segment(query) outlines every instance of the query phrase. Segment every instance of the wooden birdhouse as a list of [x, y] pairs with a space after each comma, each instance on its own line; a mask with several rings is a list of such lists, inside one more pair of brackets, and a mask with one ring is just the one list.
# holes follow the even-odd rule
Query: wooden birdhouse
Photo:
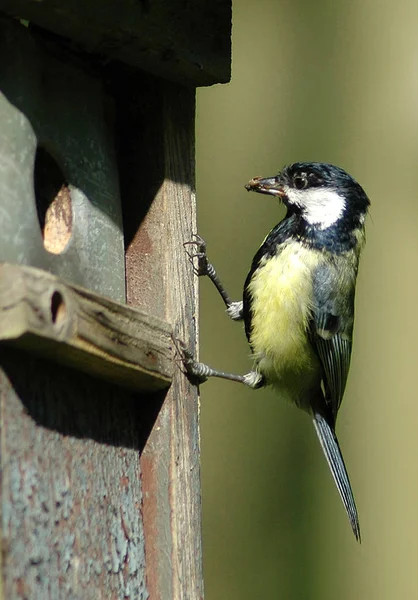
[[194, 148], [195, 87], [228, 81], [230, 74], [230, 1], [82, 0], [0, 0], [0, 311], [1, 559], [0, 598], [34, 600], [203, 599], [198, 404], [197, 391], [184, 376], [176, 348], [176, 339], [195, 349], [197, 330], [197, 287], [182, 244], [195, 233]]

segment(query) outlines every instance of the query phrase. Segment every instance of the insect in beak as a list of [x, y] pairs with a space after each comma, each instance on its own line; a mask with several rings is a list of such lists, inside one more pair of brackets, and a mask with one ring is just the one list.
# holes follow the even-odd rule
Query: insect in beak
[[283, 189], [282, 185], [280, 185], [275, 177], [268, 178], [254, 177], [249, 183], [244, 186], [249, 191], [253, 191], [259, 193], [271, 195], [282, 198], [286, 195]]

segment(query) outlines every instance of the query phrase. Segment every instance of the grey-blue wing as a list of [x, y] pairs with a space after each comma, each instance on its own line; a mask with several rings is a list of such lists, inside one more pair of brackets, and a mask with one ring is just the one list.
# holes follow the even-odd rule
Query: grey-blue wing
[[325, 263], [320, 265], [314, 274], [313, 285], [314, 296], [312, 338], [313, 345], [317, 352], [323, 368], [326, 397], [326, 402], [330, 407], [335, 421], [344, 394], [350, 365], [352, 345], [352, 335], [354, 316], [355, 271], [340, 273], [336, 264]]
[[331, 339], [324, 339], [319, 334], [315, 334], [315, 345], [324, 370], [326, 394], [326, 400], [331, 402], [332, 411], [335, 418], [340, 407], [345, 390], [350, 364], [351, 352], [352, 344], [350, 340], [344, 339], [341, 335], [335, 334]]
[[356, 265], [344, 265], [342, 261], [335, 260], [331, 262], [325, 262], [318, 267], [314, 274], [313, 282], [312, 343], [319, 357], [323, 370], [323, 380], [325, 391], [325, 397], [320, 393], [312, 402], [313, 419], [316, 431], [333, 477], [339, 492], [356, 538], [360, 542], [360, 528], [357, 510], [349, 478], [335, 431], [336, 418], [344, 393], [350, 364], [354, 315], [354, 297], [356, 273]]

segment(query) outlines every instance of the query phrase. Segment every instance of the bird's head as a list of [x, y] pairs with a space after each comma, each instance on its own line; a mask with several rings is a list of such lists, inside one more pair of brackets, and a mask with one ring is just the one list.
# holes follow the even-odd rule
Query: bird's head
[[278, 197], [286, 206], [291, 214], [300, 214], [307, 224], [322, 230], [332, 226], [341, 220], [349, 221], [352, 227], [363, 224], [370, 202], [362, 187], [345, 171], [339, 167], [325, 163], [315, 163], [299, 162], [286, 167], [276, 176], [267, 178], [255, 177], [245, 186], [248, 191], [253, 191]]

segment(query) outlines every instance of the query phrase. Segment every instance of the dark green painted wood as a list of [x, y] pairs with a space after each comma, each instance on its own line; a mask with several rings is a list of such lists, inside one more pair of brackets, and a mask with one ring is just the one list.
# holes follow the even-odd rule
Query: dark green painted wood
[[12, 16], [24, 19], [70, 40], [78, 46], [107, 60], [117, 59], [158, 76], [191, 86], [210, 85], [229, 81], [231, 57], [231, 0], [196, 0], [189, 2], [181, 0], [52, 0], [35, 2], [31, 0], [0, 0], [0, 10]]
[[[0, 238], [0, 260], [35, 266], [51, 271], [69, 282], [81, 285], [119, 301], [125, 301], [124, 245], [118, 175], [112, 128], [106, 111], [112, 100], [104, 93], [102, 81], [87, 70], [56, 57], [53, 45], [47, 51], [27, 28], [10, 19], [0, 18], [0, 162], [1, 166], [0, 193], [0, 216], [2, 231]], [[46, 150], [60, 168], [69, 187], [73, 215], [72, 234], [62, 254], [52, 254], [45, 249], [36, 208], [34, 179], [34, 168], [37, 145]], [[50, 172], [35, 174], [48, 180]]]
[[[31, 600], [156, 599], [203, 599], [198, 411], [197, 390], [187, 380], [180, 367], [175, 369], [172, 386], [166, 394], [139, 396], [13, 349], [0, 348], [0, 420], [2, 528], [1, 532], [3, 597]], [[7, 69], [8, 54], [0, 55], [6, 75], [8, 116], [24, 122], [24, 128], [0, 129], [4, 146], [3, 164], [7, 164], [7, 149], [22, 135], [20, 151], [34, 154], [35, 137], [44, 126], [51, 132], [66, 122], [69, 128], [63, 137], [71, 172], [78, 177], [77, 159], [82, 179], [103, 194], [108, 193], [106, 171], [96, 180], [103, 148], [111, 175], [117, 173], [120, 184], [125, 230], [128, 303], [170, 324], [176, 335], [192, 347], [196, 340], [197, 316], [196, 294], [197, 282], [182, 245], [196, 230], [194, 184], [194, 89], [166, 82], [117, 64], [108, 64], [102, 71], [78, 57], [76, 67], [70, 55], [65, 59], [51, 40], [37, 53], [42, 36], [31, 39], [31, 32], [14, 23], [10, 25], [22, 58]], [[8, 177], [6, 191], [15, 200], [17, 212], [6, 210], [7, 249], [19, 242], [21, 251], [13, 260], [40, 266], [62, 275], [58, 267], [68, 251], [52, 256], [47, 264], [32, 196], [32, 205], [20, 192], [29, 189], [30, 169], [21, 167], [17, 150], [14, 163], [15, 185]], [[75, 277], [86, 277], [86, 286], [94, 288], [97, 278], [110, 290], [123, 273], [118, 266], [108, 270], [100, 260], [122, 264], [124, 252], [108, 255], [92, 249], [85, 261], [73, 262]], [[87, 142], [101, 131], [87, 164], [83, 162], [79, 144], [72, 144], [72, 123], [78, 132], [86, 131]], [[84, 229], [74, 245], [82, 255], [92, 236], [103, 234], [101, 227]], [[23, 97], [29, 104], [40, 99], [49, 110], [36, 110], [21, 117]], [[62, 115], [55, 88], [57, 81], [70, 99]], [[72, 229], [85, 226], [83, 213], [74, 211]], [[29, 226], [22, 228], [26, 212], [18, 210], [22, 201], [32, 212]], [[55, 70], [38, 72], [45, 61], [54, 60]], [[110, 160], [115, 138], [117, 163]], [[25, 171], [26, 187], [21, 188], [20, 171]], [[82, 111], [91, 100], [95, 111]], [[72, 77], [73, 69], [83, 74], [80, 79]], [[98, 211], [109, 216], [103, 204]], [[105, 80], [108, 92], [101, 96]], [[47, 150], [55, 156], [53, 143]], [[91, 260], [94, 268], [86, 275]], [[104, 98], [105, 109], [97, 98]]]

